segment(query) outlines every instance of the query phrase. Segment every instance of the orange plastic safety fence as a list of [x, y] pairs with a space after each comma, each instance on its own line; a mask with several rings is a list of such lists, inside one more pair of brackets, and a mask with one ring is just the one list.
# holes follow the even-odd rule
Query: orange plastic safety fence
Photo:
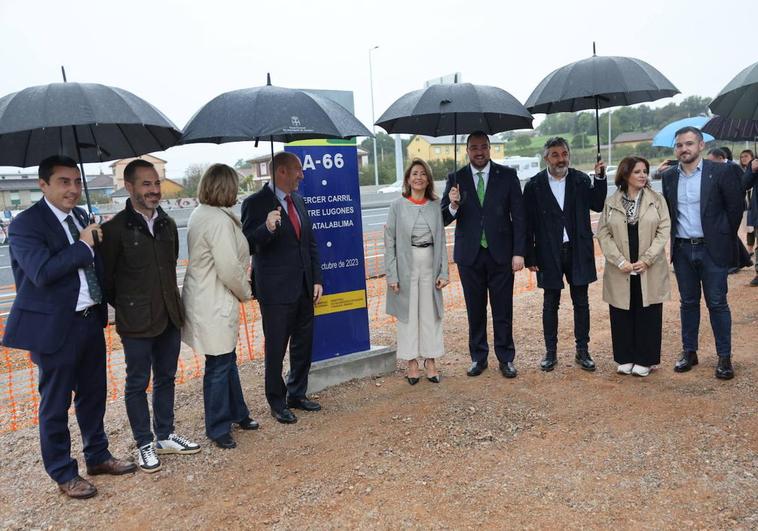
[[[37, 388], [37, 368], [31, 361], [27, 352], [1, 347], [2, 359], [0, 366], [0, 432], [13, 431], [37, 423], [39, 399]], [[385, 313], [386, 280], [385, 276], [383, 231], [375, 231], [364, 234], [364, 249], [366, 280], [366, 300], [371, 329], [375, 331], [394, 324], [394, 319]], [[263, 338], [259, 308], [257, 302], [251, 301], [240, 305], [240, 330], [237, 353], [239, 364], [263, 358]], [[107, 360], [108, 400], [112, 402], [121, 399], [124, 389], [125, 361], [121, 341], [112, 323], [105, 330]], [[177, 369], [176, 382], [180, 385], [203, 375], [205, 358], [183, 345]], [[457, 267], [451, 262], [449, 268], [450, 285], [444, 291], [445, 308], [449, 310], [465, 307], [464, 299]], [[536, 280], [534, 274], [525, 269], [515, 275], [514, 294], [536, 290]], [[453, 228], [449, 226], [446, 232], [449, 257], [452, 257]], [[603, 261], [599, 248], [596, 244], [595, 253], [598, 272], [602, 271]], [[0, 317], [0, 336], [4, 329], [5, 317]], [[180, 268], [186, 267], [186, 261], [181, 261]]]

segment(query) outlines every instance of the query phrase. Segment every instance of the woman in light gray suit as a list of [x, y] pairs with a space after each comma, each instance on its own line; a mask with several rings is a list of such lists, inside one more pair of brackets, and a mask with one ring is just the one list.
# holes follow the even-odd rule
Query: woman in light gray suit
[[386, 312], [398, 318], [397, 357], [408, 361], [406, 378], [411, 385], [418, 383], [420, 371], [418, 359], [422, 357], [427, 379], [436, 384], [441, 380], [434, 361], [444, 353], [442, 330], [443, 304], [441, 289], [448, 284], [448, 260], [444, 227], [439, 200], [434, 191], [434, 184], [431, 168], [423, 159], [414, 158], [404, 175], [402, 196], [391, 204], [385, 229], [385, 262], [388, 287], [386, 299]]

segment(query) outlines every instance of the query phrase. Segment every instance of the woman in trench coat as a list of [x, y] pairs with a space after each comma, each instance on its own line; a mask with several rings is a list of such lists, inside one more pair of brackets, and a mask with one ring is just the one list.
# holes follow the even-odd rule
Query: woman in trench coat
[[662, 302], [670, 299], [669, 267], [665, 252], [665, 248], [670, 237], [670, 218], [665, 198], [650, 187], [648, 182], [649, 162], [642, 157], [626, 157], [619, 164], [616, 177], [617, 191], [607, 199], [600, 218], [596, 236], [606, 260], [603, 279], [603, 300], [609, 304], [613, 352], [619, 373], [646, 376], [650, 373], [650, 367], [660, 363], [662, 324]]
[[193, 211], [189, 219], [187, 232], [189, 262], [184, 281], [182, 296], [186, 312], [186, 319], [182, 334], [184, 342], [193, 348], [197, 353], [205, 355], [205, 370], [203, 387], [206, 433], [220, 448], [233, 448], [237, 445], [231, 435], [231, 426], [236, 423], [241, 429], [250, 430], [258, 428], [257, 422], [251, 418], [243, 396], [236, 360], [236, 348], [239, 332], [239, 303], [252, 298], [249, 272], [250, 260], [249, 246], [241, 228], [241, 222], [231, 208], [237, 201], [238, 179], [236, 171], [224, 164], [213, 164], [202, 177], [198, 189], [199, 206]]
[[418, 383], [420, 372], [418, 360], [422, 359], [427, 378], [430, 382], [439, 383], [440, 379], [435, 360], [444, 354], [442, 330], [443, 304], [441, 289], [448, 284], [448, 260], [444, 227], [439, 200], [434, 191], [434, 183], [431, 168], [423, 159], [414, 158], [404, 175], [402, 196], [391, 204], [385, 229], [385, 262], [388, 287], [386, 301], [386, 311], [397, 318], [397, 357], [408, 361], [406, 378], [411, 385]]

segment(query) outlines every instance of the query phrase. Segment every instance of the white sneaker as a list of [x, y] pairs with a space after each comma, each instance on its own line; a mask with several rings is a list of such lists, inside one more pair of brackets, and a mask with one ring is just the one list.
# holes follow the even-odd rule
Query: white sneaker
[[201, 449], [199, 445], [175, 433], [171, 433], [166, 440], [161, 440], [156, 442], [156, 450], [158, 454], [193, 454], [198, 453]]
[[619, 374], [623, 374], [628, 375], [632, 373], [634, 365], [633, 363], [629, 363], [625, 364], [622, 364], [618, 365], [617, 371]]
[[153, 473], [159, 471], [161, 468], [161, 463], [155, 452], [155, 449], [152, 442], [143, 446], [138, 449], [138, 460], [140, 469], [148, 473]]
[[643, 366], [635, 364], [632, 370], [632, 374], [636, 376], [644, 377], [649, 375], [650, 373], [650, 367]]

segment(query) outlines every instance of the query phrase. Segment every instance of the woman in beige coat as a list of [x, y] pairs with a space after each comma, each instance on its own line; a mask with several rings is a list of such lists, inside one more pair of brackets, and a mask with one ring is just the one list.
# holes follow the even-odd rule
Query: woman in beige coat
[[618, 189], [606, 202], [600, 219], [596, 236], [606, 259], [603, 282], [603, 300], [609, 304], [614, 359], [618, 364], [618, 373], [648, 376], [651, 367], [660, 363], [662, 323], [662, 303], [670, 298], [669, 268], [664, 249], [670, 237], [670, 219], [666, 202], [662, 195], [654, 191], [648, 184], [649, 162], [642, 157], [626, 157], [619, 163], [615, 182]]
[[186, 312], [186, 319], [182, 334], [184, 342], [206, 358], [203, 387], [206, 433], [220, 448], [233, 448], [237, 446], [230, 434], [232, 424], [237, 424], [243, 429], [255, 429], [259, 426], [250, 416], [244, 400], [237, 367], [235, 350], [239, 332], [239, 303], [252, 298], [248, 269], [250, 264], [249, 246], [241, 228], [241, 221], [230, 209], [236, 202], [238, 186], [237, 172], [224, 164], [213, 164], [202, 177], [198, 189], [199, 205], [189, 217], [187, 237], [188, 241], [189, 263], [184, 280], [182, 296]]
[[408, 361], [407, 380], [412, 386], [419, 382], [419, 358], [423, 358], [427, 379], [438, 384], [440, 380], [435, 361], [444, 351], [442, 332], [443, 303], [441, 289], [448, 284], [448, 260], [444, 228], [439, 201], [436, 197], [431, 169], [425, 161], [414, 158], [405, 173], [402, 196], [391, 204], [385, 229], [385, 263], [388, 286], [386, 301], [386, 311], [397, 318], [397, 357]]

